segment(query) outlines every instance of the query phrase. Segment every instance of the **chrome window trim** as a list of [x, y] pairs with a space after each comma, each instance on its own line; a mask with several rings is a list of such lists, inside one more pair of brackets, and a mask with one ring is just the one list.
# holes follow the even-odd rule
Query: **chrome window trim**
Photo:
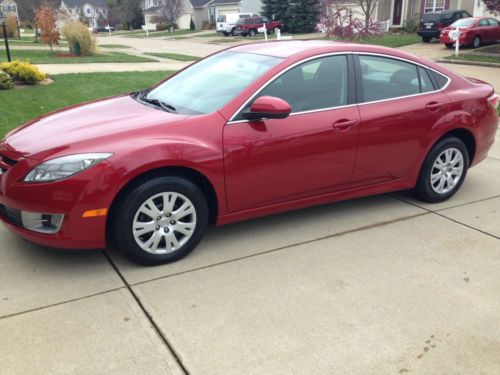
[[418, 62], [401, 57], [374, 52], [352, 51], [345, 51], [343, 52], [335, 52], [322, 54], [310, 57], [295, 63], [284, 70], [278, 73], [268, 80], [265, 84], [240, 106], [227, 123], [227, 125], [250, 122], [250, 120], [234, 120], [241, 110], [273, 81], [283, 74], [297, 66], [314, 59], [337, 55], [368, 55], [403, 61], [411, 64], [416, 65], [439, 74], [447, 79], [446, 83], [443, 87], [427, 92], [396, 97], [367, 102], [349, 104], [347, 105], [297, 112], [292, 112], [289, 116], [294, 116], [303, 114], [327, 111], [330, 110], [346, 108], [395, 100], [430, 94], [445, 90], [451, 82], [451, 78], [439, 71], [433, 68]]

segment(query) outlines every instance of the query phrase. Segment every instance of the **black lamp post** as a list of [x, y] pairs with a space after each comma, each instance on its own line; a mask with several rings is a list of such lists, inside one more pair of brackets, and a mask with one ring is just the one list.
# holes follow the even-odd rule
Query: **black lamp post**
[[6, 16], [2, 13], [0, 11], [0, 26], [2, 27], [4, 38], [6, 48], [7, 58], [9, 62], [11, 62], [11, 58], [8, 40], [6, 26]]

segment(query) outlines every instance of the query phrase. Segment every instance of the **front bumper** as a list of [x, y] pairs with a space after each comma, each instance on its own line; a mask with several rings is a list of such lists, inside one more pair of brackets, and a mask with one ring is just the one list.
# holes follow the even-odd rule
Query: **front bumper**
[[[81, 217], [85, 211], [101, 208], [107, 208], [111, 205], [112, 197], [108, 192], [114, 190], [109, 185], [109, 172], [110, 168], [105, 161], [68, 179], [49, 183], [23, 183], [24, 176], [39, 162], [28, 158], [15, 157], [10, 153], [10, 158], [13, 162], [0, 175], [0, 220], [12, 231], [24, 238], [33, 242], [53, 247], [71, 249], [85, 249], [104, 248], [106, 244], [106, 216], [101, 216], [86, 218]], [[20, 211], [64, 215], [64, 220], [55, 234], [42, 233], [26, 228], [21, 218]], [[0, 149], [0, 157], [5, 154], [5, 149]]]

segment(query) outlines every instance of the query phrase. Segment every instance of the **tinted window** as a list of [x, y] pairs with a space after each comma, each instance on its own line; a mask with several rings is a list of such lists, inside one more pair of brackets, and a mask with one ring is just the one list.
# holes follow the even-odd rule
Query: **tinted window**
[[489, 26], [489, 23], [487, 19], [483, 19], [479, 22], [478, 26], [482, 27], [485, 26]]
[[474, 23], [475, 20], [472, 18], [464, 18], [466, 19], [461, 19], [455, 22], [450, 26], [452, 27], [471, 27]]
[[[338, 55], [321, 58], [310, 61], [293, 68], [282, 74], [261, 91], [258, 96], [271, 96], [280, 98], [288, 102], [292, 108], [292, 112], [297, 112], [342, 106], [347, 104], [348, 80], [347, 57]], [[244, 112], [249, 110], [250, 104], [242, 111]]]
[[429, 71], [433, 77], [438, 89], [442, 89], [447, 83], [448, 82], [448, 78], [434, 71]]
[[492, 26], [499, 26], [500, 24], [497, 20], [493, 19], [489, 19], [489, 24]]
[[420, 90], [422, 93], [427, 92], [433, 91], [434, 87], [432, 82], [428, 74], [427, 70], [421, 67], [418, 67], [419, 76], [420, 80]]
[[364, 102], [368, 102], [417, 94], [420, 92], [419, 78], [417, 72], [417, 67], [413, 64], [389, 58], [370, 56], [359, 56], [362, 74]]
[[427, 13], [422, 16], [422, 21], [425, 22], [438, 22], [440, 19], [440, 14], [434, 13]]

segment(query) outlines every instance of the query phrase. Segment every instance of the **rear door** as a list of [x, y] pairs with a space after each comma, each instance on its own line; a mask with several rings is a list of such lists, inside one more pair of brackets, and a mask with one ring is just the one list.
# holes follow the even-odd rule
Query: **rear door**
[[491, 28], [491, 35], [492, 41], [500, 41], [500, 23], [498, 20], [494, 19], [490, 19], [488, 20]]
[[491, 27], [489, 22], [488, 19], [481, 19], [478, 24], [478, 28], [480, 37], [482, 42], [488, 42], [492, 40], [493, 38]]
[[[427, 146], [429, 133], [433, 126], [446, 112], [449, 100], [445, 94], [438, 90], [432, 77], [427, 69], [405, 60], [377, 55], [354, 55], [356, 66], [357, 78], [356, 82], [360, 115], [360, 124], [358, 149], [353, 176], [353, 186], [363, 186], [386, 182], [402, 178], [412, 171]], [[439, 85], [445, 85], [448, 79], [442, 76], [446, 80]]]

